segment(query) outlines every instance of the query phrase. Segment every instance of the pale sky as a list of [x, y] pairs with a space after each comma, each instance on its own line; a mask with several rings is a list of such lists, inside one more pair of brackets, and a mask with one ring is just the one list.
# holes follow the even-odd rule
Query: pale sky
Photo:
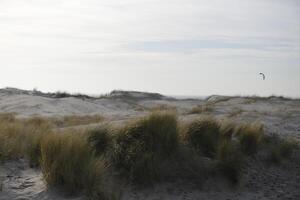
[[[147, 91], [173, 95], [207, 95], [214, 94], [237, 95], [280, 95], [300, 97], [300, 0], [294, 0], [103, 0], [0, 0], [0, 87], [16, 87], [24, 89], [36, 88], [43, 91], [63, 91], [96, 94], [105, 93], [115, 89]], [[260, 71], [266, 74], [265, 82], [259, 75]]]

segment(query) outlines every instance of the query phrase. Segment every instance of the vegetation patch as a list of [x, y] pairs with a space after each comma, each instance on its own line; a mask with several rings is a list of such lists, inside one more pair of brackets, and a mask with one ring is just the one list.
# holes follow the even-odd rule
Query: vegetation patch
[[88, 141], [90, 145], [95, 152], [97, 156], [101, 155], [109, 150], [112, 146], [112, 136], [108, 127], [104, 126], [105, 127], [99, 127], [95, 129], [89, 130], [87, 133], [88, 137]]
[[125, 172], [125, 173], [132, 181], [146, 184], [151, 183], [159, 178], [158, 168], [161, 163], [177, 150], [178, 144], [177, 121], [176, 117], [173, 113], [163, 112], [155, 112], [149, 116], [131, 123], [124, 127], [117, 136], [114, 151], [113, 160], [116, 166]]
[[175, 112], [165, 111], [160, 111], [132, 121], [120, 128], [113, 129], [107, 125], [90, 130], [78, 131], [67, 129], [52, 129], [78, 123], [89, 122], [93, 121], [94, 117], [85, 119], [74, 117], [64, 119], [62, 123], [55, 124], [52, 118], [35, 117], [26, 119], [20, 119], [9, 113], [0, 114], [0, 161], [23, 158], [28, 159], [31, 167], [40, 167], [46, 182], [49, 186], [60, 186], [71, 193], [78, 192], [83, 192], [93, 199], [108, 199], [109, 181], [114, 178], [111, 174], [107, 177], [108, 171], [122, 175], [127, 181], [142, 185], [150, 184], [169, 176], [174, 179], [187, 178], [192, 181], [201, 180], [211, 174], [207, 172], [215, 172], [224, 176], [233, 183], [238, 183], [244, 162], [250, 156], [255, 156], [256, 152], [264, 153], [272, 163], [278, 163], [291, 158], [298, 144], [294, 141], [264, 135], [264, 129], [262, 125], [255, 123], [238, 125], [228, 120], [219, 120], [209, 117], [201, 118], [191, 122], [185, 126], [180, 126]]
[[86, 136], [79, 133], [55, 133], [46, 135], [41, 142], [41, 167], [46, 183], [51, 186], [61, 186], [71, 193], [74, 193], [84, 191], [93, 195], [99, 195], [103, 193], [101, 190], [102, 181], [101, 177], [103, 176], [105, 168], [104, 161], [97, 159], [94, 155], [92, 150], [88, 144]]
[[273, 163], [279, 164], [286, 160], [290, 159], [292, 156], [294, 151], [298, 148], [298, 144], [295, 140], [289, 139], [285, 140], [279, 139], [276, 143], [271, 146], [269, 157], [269, 160]]
[[177, 110], [178, 109], [174, 106], [173, 106], [166, 104], [161, 104], [157, 105], [153, 107], [150, 108], [150, 111], [153, 112], [167, 111], [172, 112], [176, 112]]
[[187, 142], [190, 145], [200, 153], [205, 156], [211, 157], [215, 157], [217, 150], [220, 137], [220, 124], [215, 119], [211, 118], [204, 118], [197, 120], [189, 124], [184, 134], [184, 138]]
[[100, 115], [68, 115], [70, 116], [66, 116], [59, 118], [50, 118], [51, 123], [55, 125], [53, 126], [60, 127], [66, 127], [73, 126], [84, 125], [89, 124], [102, 122], [104, 119], [104, 117]]
[[236, 143], [232, 141], [228, 140], [224, 140], [218, 147], [217, 156], [217, 169], [225, 176], [231, 181], [236, 184], [239, 180], [241, 169], [243, 162], [243, 156], [240, 152]]
[[191, 109], [192, 110], [188, 113], [191, 114], [198, 114], [209, 113], [214, 111], [214, 107], [213, 104], [209, 103], [211, 104], [208, 103], [203, 105], [198, 105]]
[[264, 132], [263, 126], [261, 124], [253, 123], [251, 124], [246, 124], [240, 125], [237, 129], [236, 134], [240, 142], [241, 149], [244, 153], [249, 155], [254, 154], [258, 151], [258, 148], [262, 141], [263, 140]]

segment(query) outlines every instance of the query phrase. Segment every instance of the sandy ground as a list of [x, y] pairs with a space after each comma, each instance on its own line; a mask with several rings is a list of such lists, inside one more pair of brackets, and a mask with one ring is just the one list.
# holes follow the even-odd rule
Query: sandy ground
[[[180, 120], [187, 121], [197, 118], [202, 115], [212, 115], [218, 118], [229, 118], [237, 122], [256, 122], [264, 123], [267, 134], [276, 133], [283, 137], [291, 137], [300, 140], [300, 100], [295, 99], [271, 98], [267, 99], [239, 97], [226, 97], [214, 96], [206, 100], [196, 99], [183, 99], [179, 100], [143, 93], [119, 93], [101, 98], [78, 98], [74, 97], [58, 98], [30, 94], [14, 89], [0, 91], [0, 112], [15, 112], [19, 117], [42, 116], [53, 116], [99, 114], [105, 116], [110, 123], [122, 124], [128, 119], [142, 116], [159, 107], [177, 110]], [[164, 199], [216, 199], [300, 199], [300, 154], [298, 150], [291, 162], [285, 163], [279, 167], [269, 166], [263, 163], [259, 155], [248, 162], [248, 167], [243, 170], [242, 181], [236, 188], [229, 187], [227, 182], [223, 180], [209, 180], [202, 186], [185, 181], [179, 182], [161, 183], [152, 188], [138, 189], [128, 186], [120, 188], [121, 199], [130, 199], [134, 200], [141, 199], [153, 200]], [[78, 200], [85, 199], [85, 197], [67, 197], [58, 191], [47, 189], [42, 177], [41, 172], [37, 169], [30, 169], [24, 160], [8, 162], [0, 165], [0, 200], [15, 199], [43, 199], [48, 200], [56, 199], [61, 200], [65, 199]], [[212, 109], [207, 112], [199, 114], [188, 114], [196, 105], [209, 105]], [[100, 125], [94, 124], [80, 127], [84, 128]]]

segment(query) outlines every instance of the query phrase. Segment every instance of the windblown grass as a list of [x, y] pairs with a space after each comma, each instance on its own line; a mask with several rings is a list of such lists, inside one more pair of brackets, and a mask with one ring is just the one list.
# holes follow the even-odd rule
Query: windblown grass
[[245, 153], [249, 155], [254, 154], [257, 152], [258, 148], [262, 141], [263, 140], [264, 132], [263, 126], [261, 124], [253, 123], [252, 124], [248, 124], [240, 125], [237, 129], [236, 134], [240, 142], [241, 148], [241, 150]]
[[152, 112], [164, 112], [162, 111], [176, 112], [177, 110], [178, 109], [174, 106], [173, 106], [166, 104], [161, 104], [157, 105], [148, 109]]
[[209, 103], [211, 104], [208, 103], [203, 105], [198, 105], [191, 109], [188, 114], [198, 114], [209, 113], [214, 111], [214, 107], [213, 104]]
[[104, 119], [104, 117], [100, 115], [71, 115], [67, 116], [54, 118], [50, 118], [51, 123], [58, 127], [67, 127], [71, 126], [84, 125], [89, 124], [102, 122]]
[[240, 152], [237, 145], [234, 141], [225, 140], [218, 146], [217, 157], [217, 167], [219, 171], [231, 181], [236, 184], [239, 180], [241, 170], [243, 162], [243, 156]]
[[78, 133], [52, 133], [54, 134], [49, 134], [42, 139], [41, 144], [41, 168], [45, 179], [48, 185], [53, 186], [62, 186], [68, 191], [72, 193], [84, 191], [94, 196], [98, 196], [104, 193], [101, 190], [102, 181], [101, 177], [103, 176], [105, 169], [104, 161], [96, 158], [94, 155], [92, 150], [87, 141], [86, 135]]
[[28, 158], [31, 165], [37, 165], [39, 157], [39, 142], [43, 135], [51, 132], [50, 127], [45, 123], [37, 122], [35, 119], [25, 120], [16, 119], [13, 114], [1, 114], [0, 119], [0, 159], [4, 160], [15, 159], [26, 157]]
[[200, 153], [205, 156], [211, 157], [215, 157], [217, 150], [220, 137], [220, 127], [219, 122], [212, 118], [201, 118], [201, 119], [194, 121], [188, 125], [184, 134], [184, 138], [187, 142], [190, 145]]
[[116, 140], [113, 159], [116, 166], [125, 172], [125, 173], [132, 181], [146, 184], [154, 182], [155, 180], [159, 178], [158, 166], [163, 160], [167, 159], [169, 155], [173, 154], [176, 150], [178, 146], [177, 121], [176, 117], [173, 113], [163, 112], [155, 112], [149, 116], [129, 124], [121, 130]]
[[[265, 136], [263, 126], [257, 123], [237, 125], [231, 121], [225, 120], [219, 120], [209, 117], [201, 118], [191, 122], [185, 126], [180, 126], [175, 112], [165, 111], [151, 113], [145, 117], [130, 121], [124, 127], [112, 129], [108, 126], [99, 127], [95, 129], [82, 131], [81, 132], [68, 129], [57, 129], [57, 127], [72, 126], [102, 120], [102, 118], [93, 116], [86, 119], [82, 116], [65, 118], [58, 122], [51, 118], [36, 117], [25, 119], [20, 119], [9, 113], [0, 114], [0, 160], [25, 158], [29, 160], [31, 167], [41, 167], [46, 183], [50, 186], [60, 186], [71, 193], [82, 192], [95, 199], [108, 199], [107, 170], [116, 173], [131, 182], [143, 185], [150, 184], [170, 176], [173, 180], [189, 177], [189, 180], [202, 180], [211, 173], [205, 172], [216, 170], [217, 174], [221, 174], [234, 183], [238, 182], [241, 175], [241, 169], [246, 159], [250, 156], [254, 156], [259, 151], [267, 147], [270, 153], [269, 160], [275, 163], [279, 163], [291, 157], [297, 145], [292, 141], [280, 139], [272, 140]], [[112, 175], [108, 179], [112, 179]]]
[[[269, 156], [269, 160], [274, 163], [279, 164], [283, 163], [282, 162], [291, 158], [295, 150], [300, 146], [297, 145], [299, 145], [295, 140], [291, 139], [284, 140], [282, 139], [277, 139], [273, 145], [271, 147]], [[274, 142], [273, 140], [272, 142]]]
[[88, 137], [88, 141], [90, 145], [95, 152], [97, 156], [101, 155], [109, 150], [112, 146], [113, 141], [112, 140], [112, 136], [110, 132], [109, 127], [105, 126], [103, 127], [99, 127], [95, 129], [89, 130], [87, 133]]

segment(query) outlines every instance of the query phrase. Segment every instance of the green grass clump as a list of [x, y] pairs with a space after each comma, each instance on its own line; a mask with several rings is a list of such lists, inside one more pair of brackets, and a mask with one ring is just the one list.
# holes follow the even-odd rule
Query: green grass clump
[[[85, 136], [78, 133], [52, 133], [54, 134], [49, 134], [42, 139], [41, 144], [41, 167], [44, 177], [44, 178], [48, 185], [53, 186], [61, 186], [71, 193], [74, 193], [80, 191], [84, 191], [90, 193], [91, 188], [98, 188], [101, 184], [101, 177], [104, 170], [103, 165], [100, 165], [94, 155], [92, 150], [89, 145]], [[102, 192], [97, 190], [96, 192], [100, 194]]]
[[161, 162], [167, 159], [169, 155], [174, 154], [178, 147], [177, 118], [173, 113], [165, 112], [155, 112], [149, 116], [138, 120], [129, 124], [121, 130], [116, 139], [113, 158], [115, 164], [120, 170], [121, 168], [132, 181], [140, 183], [151, 183], [159, 178], [158, 168]]
[[217, 154], [217, 167], [219, 171], [231, 181], [234, 183], [237, 183], [239, 179], [242, 165], [243, 158], [236, 144], [232, 141], [227, 140], [219, 144]]
[[251, 155], [256, 153], [260, 144], [261, 144], [262, 140], [263, 140], [264, 134], [263, 126], [259, 124], [254, 123], [252, 124], [246, 124], [242, 125], [237, 128], [236, 134], [240, 142], [241, 150], [246, 154]]
[[108, 150], [112, 145], [112, 137], [109, 131], [109, 128], [107, 127], [101, 127], [88, 131], [88, 141], [91, 146], [97, 155], [100, 155], [108, 151]]
[[219, 122], [212, 118], [204, 118], [195, 121], [189, 124], [184, 134], [184, 137], [188, 144], [190, 145], [199, 152], [205, 156], [210, 157], [215, 157], [220, 137], [220, 127]]

